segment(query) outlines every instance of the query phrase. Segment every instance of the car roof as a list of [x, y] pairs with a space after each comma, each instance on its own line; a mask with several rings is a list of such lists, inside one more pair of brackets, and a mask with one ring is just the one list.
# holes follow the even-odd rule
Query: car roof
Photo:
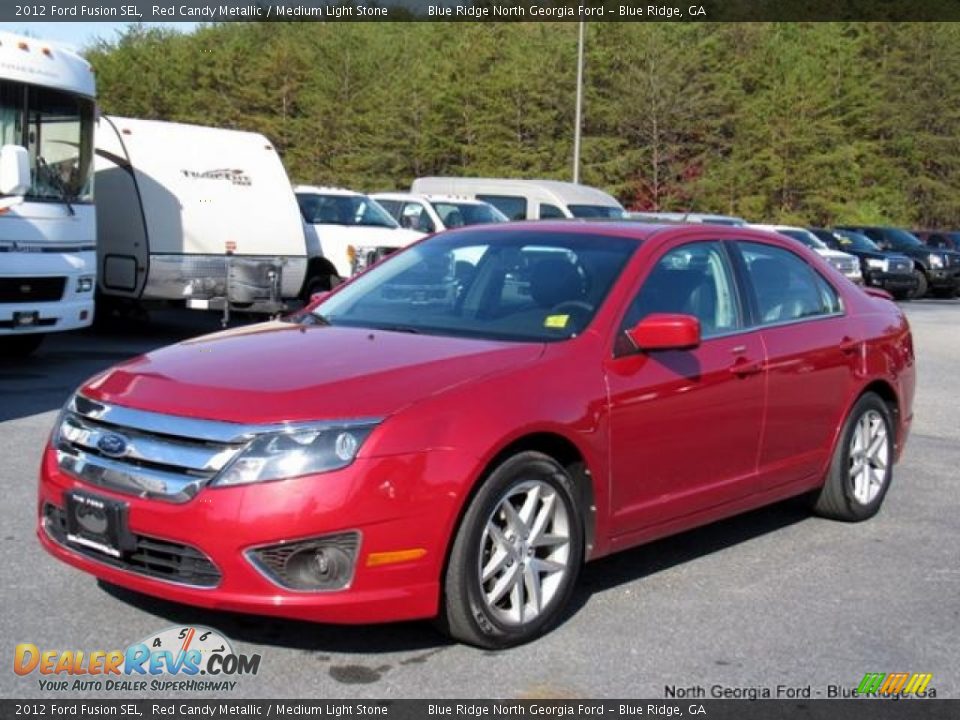
[[509, 232], [513, 231], [569, 233], [590, 236], [613, 236], [644, 241], [654, 237], [695, 235], [705, 239], [758, 239], [771, 240], [782, 247], [791, 247], [793, 240], [778, 234], [746, 227], [722, 225], [708, 225], [701, 223], [676, 223], [670, 222], [654, 223], [617, 219], [559, 219], [555, 220], [531, 220], [506, 223], [473, 225], [446, 231], [442, 234], [459, 233]]

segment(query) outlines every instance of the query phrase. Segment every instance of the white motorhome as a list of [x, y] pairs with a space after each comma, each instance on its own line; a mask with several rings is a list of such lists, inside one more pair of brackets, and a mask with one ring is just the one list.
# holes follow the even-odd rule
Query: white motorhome
[[27, 355], [38, 347], [46, 334], [86, 327], [93, 321], [96, 264], [95, 225], [91, 177], [95, 108], [95, 83], [91, 66], [78, 55], [37, 39], [0, 32], [0, 233], [0, 355]]
[[478, 199], [493, 205], [511, 220], [579, 218], [625, 218], [625, 210], [615, 198], [600, 190], [588, 186], [566, 182], [546, 180], [440, 177], [424, 177], [415, 179], [411, 186], [411, 193], [431, 195], [453, 195]]
[[194, 309], [222, 309], [226, 306], [256, 312], [277, 312], [285, 308], [284, 299], [299, 297], [307, 271], [306, 244], [296, 198], [279, 156], [268, 138], [256, 133], [149, 120], [101, 116], [96, 130], [96, 169], [99, 277], [100, 299], [112, 304], [148, 304], [153, 301], [177, 302]]

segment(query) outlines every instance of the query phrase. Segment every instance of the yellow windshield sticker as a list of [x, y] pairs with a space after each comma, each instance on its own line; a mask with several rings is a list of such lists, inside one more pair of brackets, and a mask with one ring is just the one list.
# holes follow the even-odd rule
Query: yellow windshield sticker
[[566, 314], [562, 314], [560, 315], [551, 315], [546, 317], [544, 323], [544, 327], [548, 328], [561, 329], [565, 328], [567, 326], [570, 316]]

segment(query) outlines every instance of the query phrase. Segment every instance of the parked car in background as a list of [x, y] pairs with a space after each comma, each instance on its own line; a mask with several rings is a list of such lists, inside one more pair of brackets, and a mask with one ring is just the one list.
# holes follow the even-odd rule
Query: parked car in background
[[693, 213], [646, 211], [631, 211], [627, 213], [629, 219], [635, 220], [657, 222], [664, 221], [722, 225], [743, 227], [747, 225], [747, 221], [740, 217], [706, 213]]
[[433, 233], [470, 225], [508, 222], [508, 218], [495, 207], [483, 201], [464, 197], [402, 193], [375, 193], [370, 196], [379, 203], [404, 228], [425, 233]]
[[[555, 222], [473, 226], [428, 237], [342, 285], [292, 319], [234, 329], [160, 349], [101, 372], [67, 401], [42, 456], [36, 514], [38, 539], [50, 554], [111, 584], [179, 603], [323, 622], [358, 623], [435, 617], [455, 639], [489, 648], [517, 645], [544, 633], [564, 617], [583, 562], [786, 498], [805, 495], [819, 515], [858, 522], [878, 513], [912, 427], [915, 368], [910, 326], [896, 304], [853, 287], [807, 248], [782, 236], [740, 228]], [[453, 272], [461, 261], [476, 265], [465, 284]]]
[[490, 178], [429, 177], [415, 179], [411, 187], [411, 193], [453, 195], [478, 199], [492, 204], [510, 220], [580, 218], [624, 218], [626, 212], [617, 200], [605, 192], [588, 186], [560, 181]]
[[956, 251], [960, 251], [960, 231], [936, 231], [923, 230], [912, 232], [925, 244], [931, 247]]
[[422, 237], [424, 233], [402, 228], [392, 216], [374, 200], [365, 194], [342, 188], [307, 186], [302, 185], [294, 188], [304, 222], [308, 254], [313, 262], [323, 263], [323, 272], [311, 272], [311, 279], [304, 291], [305, 299], [317, 292], [329, 290], [342, 281], [398, 249]]
[[917, 237], [903, 229], [881, 226], [838, 225], [838, 229], [857, 231], [867, 236], [881, 249], [887, 251], [895, 251], [911, 258], [914, 263], [914, 269], [918, 282], [915, 297], [924, 297], [928, 292], [947, 297], [954, 297], [960, 287], [960, 253], [948, 250], [934, 249], [922, 243]]
[[811, 232], [801, 227], [784, 225], [750, 224], [752, 228], [778, 233], [801, 243], [815, 252], [854, 283], [863, 284], [863, 277], [858, 258], [845, 252], [832, 249]]
[[914, 271], [913, 261], [908, 257], [899, 253], [882, 251], [866, 235], [848, 230], [830, 230], [822, 228], [807, 228], [829, 247], [859, 257], [865, 286], [878, 287], [889, 292], [898, 300], [908, 299], [916, 291], [918, 283]]

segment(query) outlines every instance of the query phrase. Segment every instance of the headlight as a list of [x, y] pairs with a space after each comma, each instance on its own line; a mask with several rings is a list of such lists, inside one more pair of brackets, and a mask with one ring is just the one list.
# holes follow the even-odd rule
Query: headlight
[[872, 258], [868, 258], [866, 261], [866, 265], [871, 269], [883, 271], [887, 271], [888, 265], [885, 259]]
[[928, 258], [929, 263], [931, 267], [940, 268], [944, 267], [944, 261], [943, 256], [936, 254], [931, 253]]
[[92, 291], [94, 286], [94, 276], [80, 276], [77, 281], [77, 287], [76, 291], [79, 293], [84, 293]]
[[363, 443], [380, 421], [375, 419], [343, 424], [327, 424], [305, 427], [300, 427], [255, 436], [250, 442], [213, 480], [211, 486], [233, 486], [289, 478], [341, 469], [351, 464]]

